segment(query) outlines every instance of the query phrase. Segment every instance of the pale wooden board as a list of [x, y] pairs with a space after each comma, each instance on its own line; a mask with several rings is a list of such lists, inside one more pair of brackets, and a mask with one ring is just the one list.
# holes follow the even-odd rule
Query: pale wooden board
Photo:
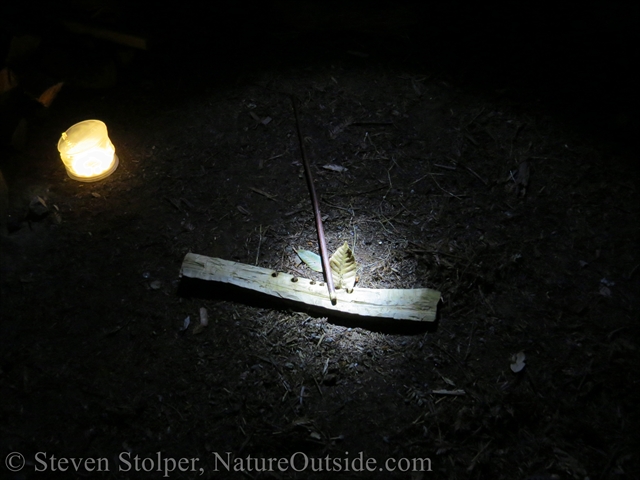
[[183, 261], [180, 273], [182, 277], [225, 283], [252, 290], [298, 303], [321, 308], [338, 313], [343, 313], [365, 317], [376, 317], [390, 319], [430, 322], [435, 321], [438, 302], [440, 298], [440, 292], [428, 288], [406, 289], [379, 289], [355, 288], [351, 294], [341, 289], [337, 291], [337, 302], [334, 306], [330, 302], [326, 285], [307, 279], [293, 276], [289, 274], [259, 267], [196, 254], [188, 252]]

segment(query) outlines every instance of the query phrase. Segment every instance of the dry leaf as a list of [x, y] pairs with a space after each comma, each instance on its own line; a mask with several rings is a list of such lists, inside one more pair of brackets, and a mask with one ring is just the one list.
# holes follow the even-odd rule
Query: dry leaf
[[343, 288], [350, 294], [353, 290], [355, 285], [357, 265], [352, 251], [346, 242], [330, 257], [330, 266], [333, 276], [334, 283], [336, 288]]
[[38, 100], [43, 106], [48, 107], [50, 106], [63, 86], [63, 81], [50, 87], [46, 90], [39, 96]]
[[308, 250], [300, 249], [301, 250], [296, 250], [296, 252], [300, 258], [308, 267], [317, 272], [323, 273], [321, 257], [317, 254]]

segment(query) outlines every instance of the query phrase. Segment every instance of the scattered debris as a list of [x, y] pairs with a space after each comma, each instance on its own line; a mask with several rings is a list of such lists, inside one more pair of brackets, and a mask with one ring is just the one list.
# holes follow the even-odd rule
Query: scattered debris
[[518, 373], [524, 369], [525, 367], [525, 363], [526, 357], [523, 351], [520, 351], [512, 357], [511, 361], [510, 368], [514, 373]]
[[611, 287], [615, 286], [615, 282], [609, 280], [603, 277], [600, 281], [600, 285], [599, 294], [606, 297], [611, 297], [612, 295]]
[[515, 172], [511, 171], [509, 173], [509, 178], [507, 179], [508, 185], [507, 187], [509, 191], [514, 191], [518, 197], [525, 197], [529, 183], [530, 173], [530, 165], [528, 161], [524, 161], [519, 164], [518, 168]]
[[324, 169], [336, 172], [346, 172], [348, 169], [346, 167], [338, 166], [340, 165], [329, 164], [325, 164], [327, 165], [323, 165], [323, 167]]
[[190, 324], [190, 316], [187, 316], [184, 320], [182, 325], [179, 330], [181, 332], [183, 332], [187, 330]]
[[31, 199], [29, 206], [29, 212], [31, 216], [37, 218], [41, 218], [45, 216], [49, 213], [49, 208], [46, 203], [46, 202], [41, 196], [36, 196]]
[[236, 207], [238, 211], [244, 215], [248, 216], [252, 214], [244, 207], [240, 205], [237, 205]]
[[268, 116], [263, 118], [260, 118], [254, 111], [250, 111], [249, 113], [252, 118], [258, 123], [266, 126], [267, 125], [272, 121], [272, 118]]
[[606, 297], [611, 297], [612, 295], [611, 289], [608, 287], [604, 285], [601, 285], [599, 290], [599, 294]]
[[609, 280], [605, 278], [602, 278], [600, 281], [601, 284], [605, 286], [610, 287], [615, 286], [615, 282]]
[[369, 56], [369, 54], [362, 52], [353, 50], [349, 50], [345, 53], [347, 53], [350, 55], [362, 58], [368, 58]]
[[276, 197], [262, 190], [258, 189], [254, 187], [250, 187], [250, 190], [263, 196], [273, 201], [278, 201]]
[[206, 308], [205, 307], [201, 307], [199, 311], [199, 314], [200, 320], [199, 324], [194, 327], [192, 334], [195, 335], [202, 333], [204, 330], [208, 325], [208, 313]]
[[431, 393], [435, 395], [442, 395], [459, 396], [464, 395], [466, 394], [465, 390], [461, 389], [448, 390], [446, 389], [435, 389], [437, 390], [432, 390]]

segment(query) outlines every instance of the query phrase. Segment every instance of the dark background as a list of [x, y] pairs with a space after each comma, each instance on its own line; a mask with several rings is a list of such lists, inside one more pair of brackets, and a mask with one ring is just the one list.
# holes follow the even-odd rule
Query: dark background
[[[185, 72], [195, 84], [219, 79], [230, 69], [255, 69], [276, 63], [294, 63], [302, 58], [321, 57], [336, 48], [356, 48], [360, 45], [376, 46], [376, 58], [439, 68], [470, 86], [539, 100], [546, 109], [567, 117], [590, 133], [608, 142], [612, 148], [630, 153], [633, 137], [638, 128], [634, 90], [635, 45], [637, 41], [638, 6], [631, 3], [613, 2], [586, 2], [579, 5], [571, 2], [436, 2], [296, 1], [180, 2], [175, 4], [151, 2], [79, 1], [64, 2], [4, 2], [2, 20], [5, 49], [11, 34], [38, 32], [54, 48], [64, 48], [64, 30], [60, 26], [61, 20], [77, 20], [137, 34], [149, 39], [153, 57], [171, 74]], [[400, 13], [390, 17], [385, 14], [392, 6]]]

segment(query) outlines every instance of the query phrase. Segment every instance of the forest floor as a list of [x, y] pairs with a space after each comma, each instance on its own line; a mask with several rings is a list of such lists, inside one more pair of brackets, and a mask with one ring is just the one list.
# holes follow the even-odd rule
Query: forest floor
[[[625, 479], [640, 476], [638, 452], [640, 346], [637, 169], [596, 135], [508, 83], [486, 87], [441, 66], [421, 61], [379, 35], [338, 36], [295, 32], [269, 39], [278, 53], [237, 69], [229, 58], [203, 57], [194, 65], [173, 50], [145, 53], [119, 71], [118, 84], [103, 90], [64, 87], [46, 114], [38, 117], [24, 150], [9, 152], [1, 165], [9, 187], [8, 230], [2, 237], [0, 369], [1, 453], [22, 452], [28, 465], [11, 479], [38, 478], [45, 457], [49, 478], [93, 478], [97, 473], [53, 473], [50, 457], [107, 458], [110, 469], [103, 478], [160, 478], [158, 474], [124, 468], [136, 455], [157, 467], [158, 451], [165, 458], [198, 458], [196, 471], [171, 471], [170, 478], [220, 478], [360, 478], [525, 479]], [[348, 241], [359, 265], [357, 288], [432, 288], [443, 294], [436, 323], [381, 324], [366, 318], [354, 324], [290, 309], [233, 299], [192, 291], [178, 273], [188, 251], [320, 279], [300, 261], [294, 249], [318, 249], [290, 95], [298, 97], [300, 124], [312, 166], [330, 252]], [[88, 117], [105, 121], [121, 162], [117, 170], [102, 182], [83, 183], [68, 179], [55, 147], [61, 131]], [[256, 472], [248, 458], [312, 460], [325, 470]], [[245, 472], [226, 471], [227, 452], [244, 462]], [[208, 327], [198, 327], [202, 308], [208, 313]]]

